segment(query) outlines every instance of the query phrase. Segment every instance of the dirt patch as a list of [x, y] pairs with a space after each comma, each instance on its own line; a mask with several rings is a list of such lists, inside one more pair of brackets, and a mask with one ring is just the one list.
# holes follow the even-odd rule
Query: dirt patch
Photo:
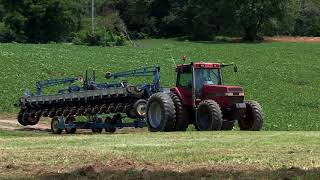
[[314, 43], [320, 43], [320, 37], [290, 37], [282, 36], [279, 36], [275, 37], [264, 37], [265, 41], [278, 42], [297, 42]]
[[[171, 167], [159, 167], [155, 165], [148, 165], [143, 168], [134, 166], [135, 163], [129, 164], [122, 167], [115, 166], [113, 167], [103, 165], [99, 163], [100, 164], [96, 164], [83, 167], [69, 173], [43, 174], [38, 178], [43, 179], [292, 179], [296, 178], [301, 179], [320, 179], [320, 169], [307, 170], [303, 170], [299, 168], [293, 168], [274, 170], [258, 170], [253, 168], [245, 170], [241, 170], [241, 166], [239, 169], [232, 167], [204, 167], [196, 168], [196, 166], [191, 169], [186, 168], [183, 170], [177, 170]], [[177, 165], [178, 169], [184, 168]]]
[[[31, 179], [51, 179], [60, 180], [69, 179], [320, 179], [320, 169], [309, 169], [307, 170], [296, 167], [292, 167], [274, 170], [266, 169], [259, 169], [253, 166], [245, 166], [241, 165], [237, 166], [229, 166], [218, 164], [213, 165], [199, 164], [155, 164], [151, 162], [136, 162], [123, 158], [118, 158], [109, 161], [103, 162], [99, 160], [95, 160], [95, 162], [91, 164], [83, 165], [78, 164], [73, 167], [56, 167], [36, 166], [31, 164], [20, 167], [11, 164], [0, 167], [3, 172], [12, 172], [11, 176], [4, 176], [7, 177], [12, 177], [24, 179], [28, 177]], [[5, 174], [0, 173], [0, 180]]]
[[49, 127], [47, 123], [45, 122], [41, 122], [38, 124], [34, 126], [23, 126], [18, 123], [17, 120], [13, 119], [0, 119], [0, 129], [2, 129], [14, 131], [49, 131]]
[[[31, 126], [24, 126], [20, 125], [16, 119], [2, 118], [4, 119], [0, 119], [0, 129], [6, 130], [9, 131], [36, 131], [51, 132], [50, 121], [50, 119], [45, 119], [40, 121], [37, 125]], [[116, 133], [119, 134], [126, 134], [146, 132], [148, 130], [145, 128], [125, 128], [121, 129], [117, 129]], [[76, 134], [92, 134], [92, 131], [89, 129], [77, 129]]]

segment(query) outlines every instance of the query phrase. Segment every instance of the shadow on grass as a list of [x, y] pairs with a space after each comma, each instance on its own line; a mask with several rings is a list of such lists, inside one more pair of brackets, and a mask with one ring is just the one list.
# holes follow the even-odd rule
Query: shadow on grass
[[16, 129], [16, 131], [20, 131], [24, 132], [22, 131], [31, 132], [51, 132], [51, 129], [47, 128], [46, 129], [44, 128], [40, 128], [26, 127], [22, 127], [24, 128], [20, 128]]
[[90, 166], [88, 167], [82, 168], [70, 173], [60, 174], [55, 174], [40, 176], [39, 179], [53, 179], [57, 180], [74, 179], [320, 179], [320, 168], [311, 170], [304, 170], [297, 168], [281, 169], [274, 171], [252, 171], [248, 170], [244, 171], [240, 171], [230, 170], [226, 169], [222, 171], [220, 170], [208, 170], [204, 169], [192, 170], [185, 172], [178, 172], [167, 170], [157, 170], [153, 171], [132, 169], [124, 170], [109, 170], [97, 171], [94, 167]]

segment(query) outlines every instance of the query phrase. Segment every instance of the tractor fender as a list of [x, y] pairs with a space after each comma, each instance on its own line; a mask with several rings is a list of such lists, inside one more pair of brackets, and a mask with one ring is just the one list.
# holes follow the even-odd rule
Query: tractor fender
[[179, 88], [175, 87], [175, 88], [170, 89], [171, 92], [175, 94], [180, 98], [183, 105], [186, 106], [192, 105], [192, 99], [189, 99], [189, 101], [186, 97], [188, 96], [182, 93], [184, 92], [181, 92]]

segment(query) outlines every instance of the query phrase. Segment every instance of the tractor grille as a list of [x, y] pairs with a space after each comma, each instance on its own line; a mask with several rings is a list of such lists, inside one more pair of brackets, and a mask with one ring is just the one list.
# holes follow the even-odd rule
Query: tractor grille
[[229, 88], [228, 90], [231, 92], [243, 92], [243, 89], [241, 88]]
[[239, 96], [235, 96], [233, 97], [229, 97], [229, 100], [230, 104], [243, 103], [244, 101], [244, 97]]

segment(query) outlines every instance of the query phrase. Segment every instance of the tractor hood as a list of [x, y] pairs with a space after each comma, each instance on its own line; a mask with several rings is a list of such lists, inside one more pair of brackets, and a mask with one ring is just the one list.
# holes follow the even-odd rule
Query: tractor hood
[[203, 88], [203, 94], [207, 94], [211, 96], [244, 96], [244, 91], [242, 87], [236, 86], [231, 86], [213, 85], [204, 85]]

